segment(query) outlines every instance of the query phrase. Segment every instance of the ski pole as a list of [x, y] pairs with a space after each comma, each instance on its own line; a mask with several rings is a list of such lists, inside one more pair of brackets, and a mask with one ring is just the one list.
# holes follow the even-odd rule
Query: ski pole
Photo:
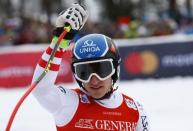
[[6, 127], [6, 131], [10, 131], [10, 129], [11, 127], [16, 114], [21, 105], [27, 97], [37, 85], [45, 76], [50, 69], [51, 65], [52, 60], [53, 62], [54, 56], [58, 48], [61, 41], [71, 29], [71, 27], [69, 26], [65, 27], [64, 26], [64, 31], [62, 32], [58, 38], [58, 39], [53, 49], [47, 64], [44, 70], [40, 76], [39, 76], [35, 82], [30, 85], [29, 89], [25, 92], [16, 105], [10, 117]]

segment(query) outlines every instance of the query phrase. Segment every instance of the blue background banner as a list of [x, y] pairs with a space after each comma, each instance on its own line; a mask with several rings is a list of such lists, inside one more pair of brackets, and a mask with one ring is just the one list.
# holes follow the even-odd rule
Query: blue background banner
[[155, 44], [143, 45], [118, 47], [121, 54], [122, 60], [120, 76], [120, 80], [129, 80], [139, 78], [162, 78], [166, 77], [183, 76], [193, 76], [193, 42], [177, 42], [173, 43]]

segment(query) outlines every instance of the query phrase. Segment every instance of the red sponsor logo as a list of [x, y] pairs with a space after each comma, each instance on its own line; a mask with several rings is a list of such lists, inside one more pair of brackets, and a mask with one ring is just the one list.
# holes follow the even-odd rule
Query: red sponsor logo
[[94, 120], [90, 119], [80, 119], [79, 121], [75, 123], [75, 127], [77, 128], [81, 128], [94, 129], [93, 124], [92, 126], [92, 121]]
[[75, 125], [76, 128], [84, 128], [96, 130], [115, 130], [130, 131], [135, 131], [135, 130], [137, 123], [135, 122], [120, 121], [106, 120], [101, 120], [85, 119], [80, 119]]

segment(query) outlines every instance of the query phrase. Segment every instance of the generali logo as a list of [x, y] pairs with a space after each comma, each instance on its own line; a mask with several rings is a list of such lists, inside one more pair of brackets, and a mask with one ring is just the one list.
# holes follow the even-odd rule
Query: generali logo
[[91, 119], [80, 119], [79, 121], [75, 123], [75, 127], [77, 128], [81, 128], [94, 129], [94, 127], [92, 123], [93, 120]]
[[121, 131], [119, 130], [124, 131], [135, 131], [135, 130], [137, 123], [135, 122], [120, 121], [106, 120], [102, 120], [86, 119], [79, 119], [79, 121], [75, 123], [75, 127], [78, 128], [83, 128], [95, 130], [117, 130]]

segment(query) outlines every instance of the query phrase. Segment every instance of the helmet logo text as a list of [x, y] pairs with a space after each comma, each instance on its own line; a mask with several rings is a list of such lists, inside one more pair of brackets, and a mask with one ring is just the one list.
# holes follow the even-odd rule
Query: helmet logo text
[[104, 36], [102, 35], [95, 35], [97, 34], [93, 35], [92, 34], [87, 36], [86, 36], [77, 41], [74, 47], [74, 54], [78, 59], [91, 58], [97, 58], [102, 57], [108, 52], [109, 48], [106, 40]]
[[100, 51], [100, 48], [95, 44], [94, 43], [92, 40], [86, 40], [83, 45], [82, 47], [84, 48], [80, 48], [80, 53], [85, 53], [96, 52]]
[[92, 40], [87, 40], [83, 43], [85, 44], [81, 47], [92, 47], [97, 45], [95, 44], [94, 43]]

